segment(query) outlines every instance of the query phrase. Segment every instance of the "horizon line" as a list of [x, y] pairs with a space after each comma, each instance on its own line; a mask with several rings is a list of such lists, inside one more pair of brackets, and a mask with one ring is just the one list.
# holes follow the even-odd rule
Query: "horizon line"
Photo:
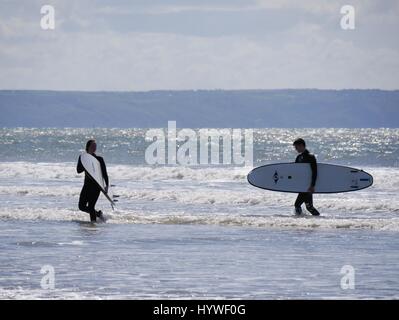
[[183, 92], [202, 91], [206, 92], [217, 91], [269, 91], [383, 91], [392, 92], [399, 91], [399, 89], [364, 88], [344, 88], [338, 89], [302, 88], [278, 88], [272, 89], [264, 88], [242, 89], [227, 89], [216, 88], [212, 89], [161, 89], [139, 90], [73, 90], [51, 89], [0, 89], [0, 92], [24, 92], [28, 91], [35, 92], [54, 92], [77, 93], [140, 93], [163, 92]]

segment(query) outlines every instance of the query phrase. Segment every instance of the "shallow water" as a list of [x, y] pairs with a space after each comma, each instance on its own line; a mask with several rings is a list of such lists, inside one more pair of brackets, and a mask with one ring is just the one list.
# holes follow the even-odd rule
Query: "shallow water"
[[[31, 221], [10, 221], [0, 221], [1, 230], [0, 245], [2, 254], [0, 258], [0, 298], [93, 298], [235, 298], [258, 299], [294, 298], [399, 298], [399, 238], [392, 232], [372, 232], [365, 230], [324, 231], [320, 230], [288, 230], [196, 225], [126, 224], [106, 224], [93, 226], [77, 222]], [[352, 265], [355, 271], [355, 289], [341, 289], [341, 268], [345, 265]], [[43, 276], [40, 271], [44, 265], [52, 265], [55, 273], [55, 289], [43, 290], [40, 283]]]
[[[315, 205], [322, 213], [322, 217], [294, 217], [291, 209], [296, 195], [264, 191], [250, 186], [245, 179], [251, 168], [227, 166], [217, 167], [148, 166], [144, 163], [143, 152], [146, 144], [142, 129], [20, 129], [0, 129], [0, 298], [103, 298], [245, 298], [252, 299], [297, 298], [399, 298], [399, 166], [399, 129], [318, 129], [314, 130], [268, 129], [255, 131], [254, 158], [255, 165], [283, 161], [292, 161], [295, 156], [291, 144], [292, 138], [302, 134], [312, 142], [311, 149], [317, 154], [319, 161], [349, 165], [364, 169], [374, 176], [374, 185], [368, 189], [343, 194], [315, 195]], [[101, 151], [107, 162], [111, 182], [116, 185], [114, 193], [121, 195], [116, 210], [112, 211], [106, 199], [101, 196], [97, 207], [106, 213], [109, 223], [92, 226], [88, 222], [88, 216], [76, 209], [83, 178], [75, 170], [77, 156], [84, 140], [94, 135], [100, 140]], [[55, 270], [55, 290], [42, 290], [40, 268], [50, 264]], [[345, 265], [352, 265], [355, 271], [355, 289], [342, 290], [340, 269]]]

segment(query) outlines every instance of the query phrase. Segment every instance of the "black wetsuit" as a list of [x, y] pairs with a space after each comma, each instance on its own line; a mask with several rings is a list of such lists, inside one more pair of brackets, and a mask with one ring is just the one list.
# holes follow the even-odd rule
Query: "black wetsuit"
[[[79, 210], [89, 213], [91, 221], [96, 221], [97, 213], [98, 213], [95, 209], [95, 205], [98, 199], [101, 190], [97, 183], [85, 172], [85, 178], [83, 187], [80, 194], [79, 203]], [[109, 182], [105, 163], [103, 158], [94, 154], [92, 154], [100, 163], [103, 177], [105, 181], [107, 188]], [[82, 164], [79, 156], [77, 167], [77, 172], [80, 173], [84, 171], [84, 168]]]
[[[314, 188], [316, 183], [317, 177], [317, 163], [316, 159], [314, 155], [309, 153], [309, 152], [306, 148], [305, 151], [296, 157], [295, 163], [309, 163], [311, 167], [312, 173], [311, 183], [310, 186]], [[319, 213], [313, 206], [313, 197], [312, 193], [308, 192], [302, 192], [304, 193], [299, 193], [297, 198], [295, 202], [295, 207], [300, 213], [300, 208], [303, 203], [305, 203], [307, 209], [311, 214], [315, 215], [319, 215]]]

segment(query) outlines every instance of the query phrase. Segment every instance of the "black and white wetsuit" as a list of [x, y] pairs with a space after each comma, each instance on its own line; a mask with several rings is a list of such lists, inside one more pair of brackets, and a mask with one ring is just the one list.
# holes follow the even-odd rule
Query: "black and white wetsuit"
[[[97, 183], [85, 172], [85, 178], [83, 187], [80, 194], [79, 203], [79, 210], [86, 212], [90, 214], [90, 219], [92, 222], [96, 222], [97, 213], [99, 213], [95, 210], [95, 206], [99, 196], [101, 190]], [[100, 163], [103, 177], [105, 181], [107, 188], [109, 183], [106, 166], [103, 158], [94, 154], [92, 154]], [[77, 172], [80, 173], [84, 171], [84, 168], [82, 164], [79, 155], [79, 159], [77, 165]]]

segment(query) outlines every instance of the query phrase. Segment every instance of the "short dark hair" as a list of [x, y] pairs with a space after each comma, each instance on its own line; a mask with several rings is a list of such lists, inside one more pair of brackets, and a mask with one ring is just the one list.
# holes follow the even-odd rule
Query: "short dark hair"
[[88, 151], [88, 150], [91, 144], [95, 142], [95, 140], [93, 139], [91, 139], [87, 141], [85, 150], [86, 150], [87, 153]]
[[294, 146], [298, 145], [302, 145], [306, 147], [306, 144], [304, 139], [300, 138], [296, 139], [293, 143]]

